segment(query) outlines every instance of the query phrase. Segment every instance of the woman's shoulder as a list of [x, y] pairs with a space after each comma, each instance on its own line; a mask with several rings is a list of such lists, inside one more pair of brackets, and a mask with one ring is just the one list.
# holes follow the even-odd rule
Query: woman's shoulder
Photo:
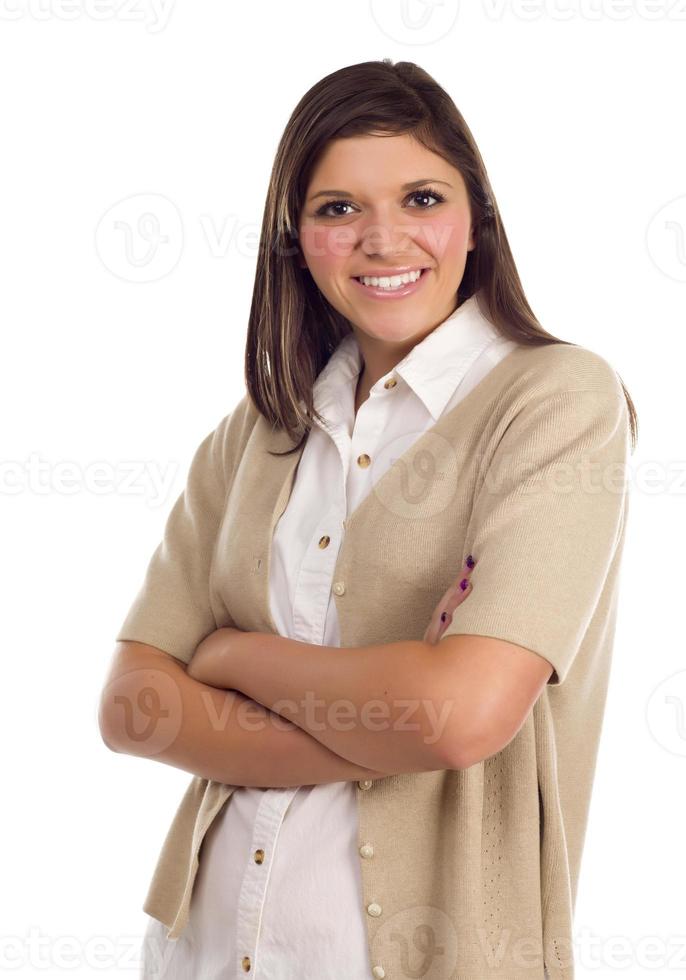
[[230, 411], [222, 417], [216, 428], [226, 438], [233, 436], [239, 430], [247, 426], [252, 429], [256, 421], [259, 413], [247, 390], [240, 399]]
[[624, 396], [620, 378], [612, 364], [598, 352], [584, 346], [562, 341], [554, 341], [549, 343], [533, 345], [518, 344], [513, 362], [514, 379], [517, 388], [545, 397], [560, 393], [585, 390], [606, 393], [610, 396]]
[[214, 450], [218, 461], [226, 474], [232, 467], [232, 461], [243, 451], [258, 418], [259, 413], [247, 390], [242, 398], [236, 403], [232, 410], [223, 416], [214, 429], [213, 436]]

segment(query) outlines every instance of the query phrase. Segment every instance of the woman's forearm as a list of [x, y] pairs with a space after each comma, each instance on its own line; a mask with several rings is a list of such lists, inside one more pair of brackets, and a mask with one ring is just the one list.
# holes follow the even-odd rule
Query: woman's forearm
[[277, 788], [345, 781], [382, 778], [389, 774], [364, 767], [341, 757], [323, 745], [306, 732], [294, 725], [288, 730], [281, 729], [284, 719], [238, 692], [220, 692], [235, 696], [253, 718], [263, 718], [264, 731], [245, 733], [237, 751], [240, 755], [232, 768], [237, 768], [241, 781], [234, 781], [233, 785]]
[[467, 724], [463, 724], [456, 739], [454, 716], [465, 718], [464, 701], [469, 699], [465, 690], [458, 699], [459, 687], [455, 667], [428, 642], [411, 640], [347, 648], [309, 643], [270, 633], [242, 631], [231, 628], [212, 633], [204, 650], [198, 649], [199, 658], [196, 676], [223, 689], [236, 690], [298, 726], [330, 750], [361, 765], [394, 772], [418, 772], [452, 768], [455, 742], [466, 741]]
[[[237, 691], [214, 688], [189, 677], [182, 665], [156, 657], [144, 663], [139, 658], [132, 662], [130, 672], [108, 687], [101, 708], [101, 730], [107, 745], [114, 751], [153, 759], [205, 778], [236, 786], [279, 788], [381, 777], [389, 774], [364, 767], [339, 756], [306, 732]], [[145, 704], [154, 704], [156, 717], [136, 726], [130, 723]], [[165, 737], [164, 725], [168, 725], [173, 738]]]

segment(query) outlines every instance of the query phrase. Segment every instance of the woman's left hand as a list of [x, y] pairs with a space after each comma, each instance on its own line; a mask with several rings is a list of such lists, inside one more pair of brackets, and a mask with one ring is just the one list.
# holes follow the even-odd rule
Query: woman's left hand
[[209, 685], [226, 690], [232, 688], [234, 678], [231, 673], [232, 653], [236, 652], [240, 638], [246, 635], [244, 631], [231, 627], [223, 627], [211, 633], [198, 644], [187, 667], [187, 674], [196, 680]]
[[[442, 597], [434, 611], [423, 638], [425, 642], [435, 645], [439, 642], [445, 630], [452, 622], [452, 615], [456, 608], [471, 594], [472, 584], [469, 577], [476, 562], [471, 555], [465, 561], [457, 583], [451, 584]], [[465, 589], [461, 588], [464, 583]]]

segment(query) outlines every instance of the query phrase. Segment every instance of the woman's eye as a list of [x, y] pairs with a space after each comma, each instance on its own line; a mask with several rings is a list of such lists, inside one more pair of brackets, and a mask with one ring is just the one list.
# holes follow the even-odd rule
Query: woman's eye
[[[445, 199], [437, 192], [426, 189], [413, 192], [410, 198], [433, 198], [438, 203], [442, 202]], [[427, 208], [419, 208], [426, 211]], [[429, 208], [435, 205], [428, 205]]]
[[[316, 216], [323, 217], [342, 217], [349, 216], [343, 212], [333, 213], [328, 209], [337, 208], [354, 207], [349, 201], [340, 200], [327, 202], [317, 210]], [[411, 193], [406, 200], [432, 198], [437, 204], [442, 203], [445, 199], [439, 192], [428, 189], [418, 190]], [[424, 210], [428, 210], [435, 206], [435, 204], [429, 204], [425, 206], [420, 205], [415, 209]]]
[[353, 206], [349, 202], [341, 201], [333, 201], [322, 206], [317, 212], [318, 216], [334, 217], [343, 216], [347, 216], [344, 214], [333, 214], [327, 213], [329, 208], [336, 207], [349, 207]]

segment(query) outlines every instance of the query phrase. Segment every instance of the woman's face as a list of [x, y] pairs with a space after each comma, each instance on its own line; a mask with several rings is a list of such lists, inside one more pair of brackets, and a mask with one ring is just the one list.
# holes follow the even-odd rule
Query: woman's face
[[[395, 345], [418, 341], [451, 314], [457, 306], [457, 290], [462, 279], [468, 253], [474, 246], [469, 201], [461, 172], [408, 135], [395, 136], [363, 136], [334, 140], [327, 146], [311, 176], [300, 221], [301, 266], [308, 268], [315, 282], [330, 304], [369, 337]], [[396, 289], [360, 283], [359, 276], [386, 276], [409, 271], [413, 280], [420, 269], [422, 277]]]

